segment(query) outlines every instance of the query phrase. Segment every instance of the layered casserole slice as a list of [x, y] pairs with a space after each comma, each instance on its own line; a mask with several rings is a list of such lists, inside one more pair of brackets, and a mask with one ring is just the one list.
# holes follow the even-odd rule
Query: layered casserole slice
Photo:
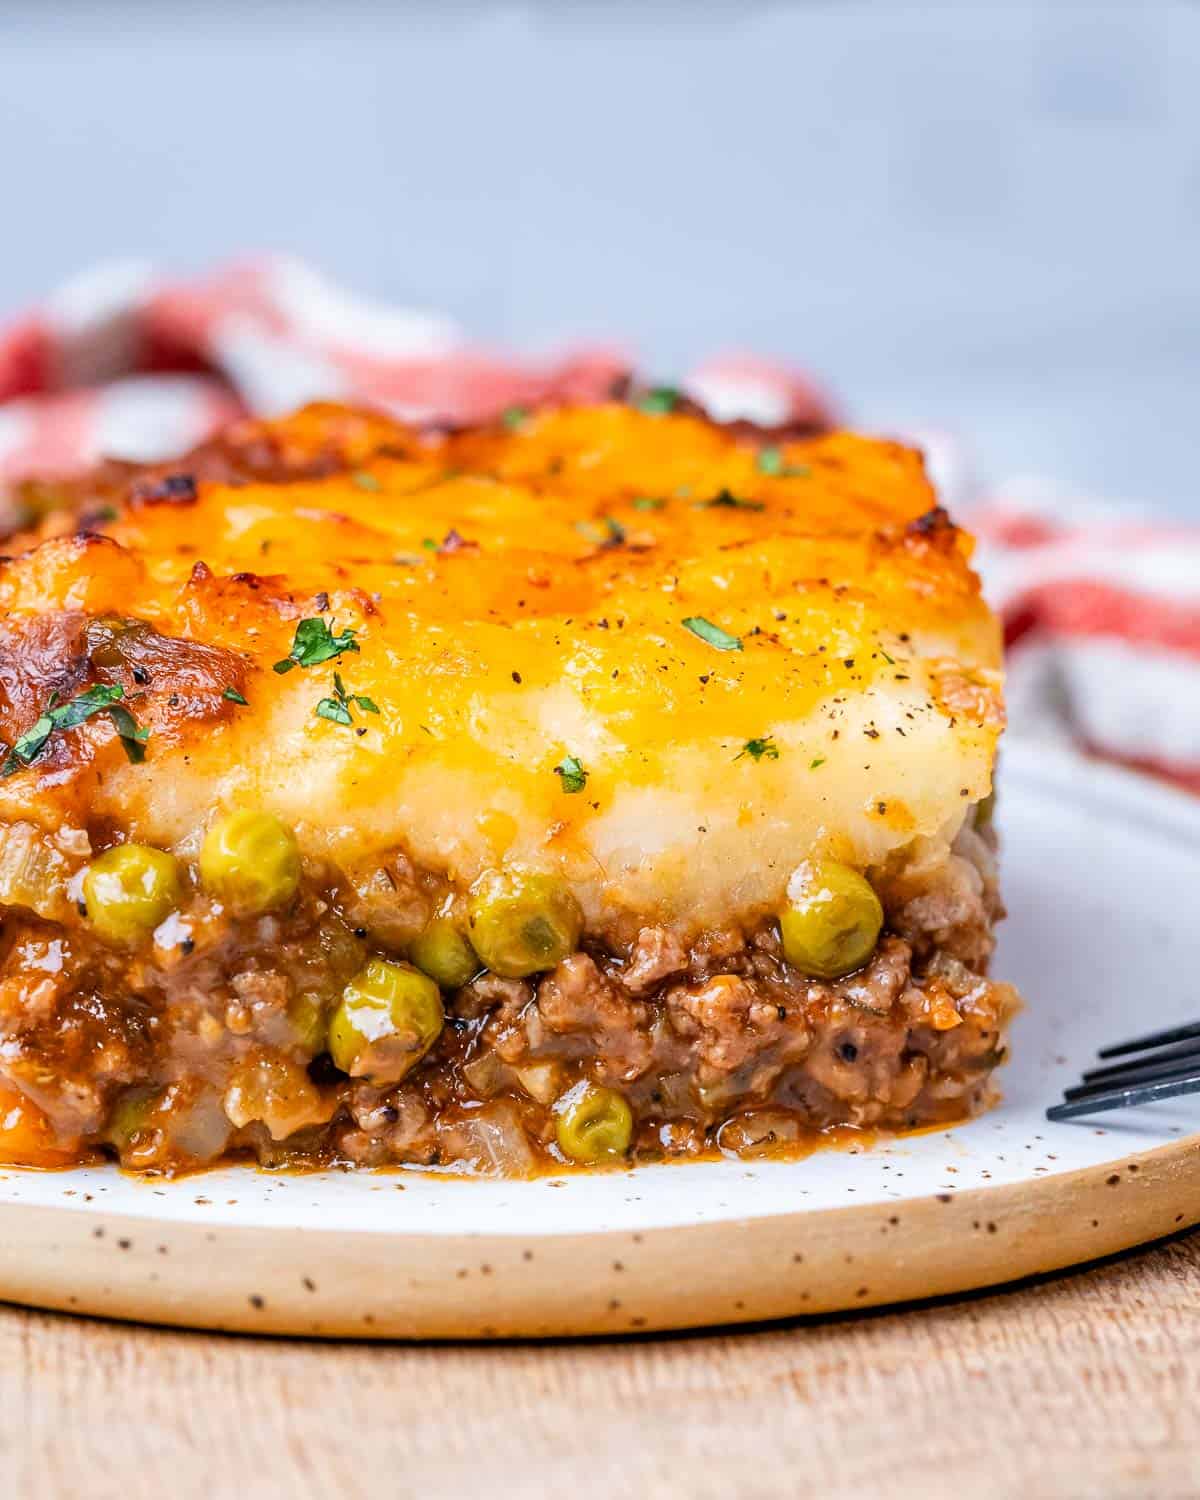
[[844, 432], [788, 443], [710, 423], [659, 393], [644, 402], [510, 414], [490, 428], [429, 436], [365, 412], [314, 406], [278, 423], [245, 423], [178, 466], [97, 474], [10, 542], [0, 572], [0, 1157], [43, 1166], [109, 1153], [128, 1168], [167, 1172], [241, 1155], [272, 1165], [408, 1163], [522, 1175], [554, 1165], [797, 1149], [831, 1126], [903, 1129], [964, 1117], [986, 1104], [1015, 996], [988, 975], [998, 897], [990, 790], [1002, 712], [1000, 635], [969, 566], [970, 541], [939, 508], [916, 451]]

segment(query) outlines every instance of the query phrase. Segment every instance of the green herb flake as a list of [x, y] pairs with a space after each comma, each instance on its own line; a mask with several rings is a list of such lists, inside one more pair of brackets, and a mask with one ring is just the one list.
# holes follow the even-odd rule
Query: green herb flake
[[334, 696], [320, 699], [313, 711], [317, 716], [343, 726], [352, 726], [354, 722], [351, 710], [352, 705], [356, 705], [362, 712], [378, 715], [380, 711], [376, 703], [365, 694], [348, 693], [339, 672], [334, 672], [333, 677]]
[[674, 411], [682, 399], [682, 394], [677, 388], [666, 386], [656, 386], [648, 389], [635, 399], [635, 405], [643, 412], [653, 415], [669, 414]]
[[576, 756], [565, 756], [563, 760], [553, 769], [560, 778], [563, 792], [570, 794], [582, 792], [586, 785], [589, 774]]
[[348, 626], [341, 634], [335, 634], [328, 623], [321, 617], [308, 617], [297, 623], [292, 647], [287, 657], [275, 663], [273, 670], [281, 675], [291, 671], [296, 666], [306, 668], [318, 665], [345, 652], [358, 652], [359, 648], [355, 640], [356, 629]]
[[50, 714], [41, 714], [30, 730], [16, 740], [2, 769], [4, 776], [13, 774], [23, 764], [30, 764], [42, 750], [56, 727], [55, 721]]
[[124, 695], [121, 685], [101, 685], [92, 686], [67, 704], [58, 704], [53, 694], [47, 709], [29, 730], [17, 739], [0, 769], [0, 776], [7, 777], [33, 762], [41, 753], [54, 733], [74, 729], [98, 713], [108, 713], [129, 759], [139, 763], [144, 757], [144, 746], [149, 737], [149, 729], [139, 727], [132, 713], [120, 703]]
[[95, 685], [67, 704], [57, 707], [52, 704], [47, 715], [56, 729], [68, 729], [76, 727], [91, 717], [123, 699], [123, 688], [119, 685]]
[[756, 459], [757, 468], [763, 473], [773, 477], [794, 478], [810, 476], [811, 471], [809, 467], [801, 465], [790, 465], [785, 463], [781, 448], [770, 446], [760, 450]]
[[139, 727], [132, 713], [125, 706], [113, 706], [107, 711], [120, 739], [127, 758], [131, 763], [139, 764], [144, 760], [146, 743], [150, 733], [148, 728]]
[[632, 500], [632, 507], [639, 511], [655, 511], [662, 510], [666, 505], [666, 500], [662, 498], [649, 496], [638, 496]]
[[437, 552], [439, 543], [433, 538], [427, 537], [422, 540], [422, 546], [425, 550]]
[[523, 427], [530, 414], [528, 408], [520, 405], [514, 405], [507, 408], [502, 412], [500, 420], [503, 427], [510, 432], [518, 431]]
[[772, 735], [749, 739], [733, 759], [738, 760], [747, 754], [756, 762], [763, 759], [778, 760], [781, 755]]
[[331, 697], [321, 698], [316, 706], [315, 712], [317, 716], [343, 726], [350, 726], [353, 722], [350, 712], [345, 704]]
[[723, 487], [716, 496], [706, 501], [698, 502], [696, 508], [710, 509], [715, 508], [727, 508], [760, 511], [765, 510], [764, 502], [743, 499], [732, 493], [728, 488]]
[[733, 636], [703, 617], [694, 616], [686, 618], [682, 621], [683, 626], [703, 641], [718, 650], [727, 651], [743, 651], [743, 642], [739, 637]]
[[820, 756], [813, 759], [810, 763], [810, 771], [816, 769], [825, 764], [825, 757]]
[[366, 471], [356, 471], [353, 475], [353, 482], [362, 490], [379, 493], [383, 487], [377, 477]]

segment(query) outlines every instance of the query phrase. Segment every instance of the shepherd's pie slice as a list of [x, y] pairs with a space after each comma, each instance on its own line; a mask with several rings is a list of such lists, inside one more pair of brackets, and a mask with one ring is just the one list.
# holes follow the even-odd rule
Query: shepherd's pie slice
[[168, 1171], [242, 1153], [272, 1164], [422, 1162], [521, 1174], [548, 1164], [785, 1148], [831, 1126], [907, 1127], [954, 1119], [984, 1104], [1015, 997], [987, 975], [998, 898], [990, 789], [1002, 713], [1000, 632], [969, 566], [970, 541], [939, 507], [916, 451], [843, 432], [790, 443], [717, 425], [660, 397], [648, 402], [511, 413], [492, 427], [428, 436], [365, 412], [314, 406], [278, 423], [245, 423], [172, 468], [101, 471], [10, 544], [0, 572], [0, 903], [0, 1155], [41, 1165], [111, 1151], [128, 1167]]

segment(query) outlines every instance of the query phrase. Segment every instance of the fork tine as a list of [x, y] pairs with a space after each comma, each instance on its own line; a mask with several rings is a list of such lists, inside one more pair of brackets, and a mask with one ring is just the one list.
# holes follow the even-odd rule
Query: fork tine
[[1081, 1076], [1085, 1083], [1111, 1078], [1115, 1079], [1132, 1070], [1170, 1064], [1174, 1065], [1191, 1058], [1200, 1058], [1200, 1041], [1182, 1043], [1160, 1049], [1151, 1056], [1133, 1057], [1129, 1060], [1085, 1071]]
[[1105, 1058], [1119, 1056], [1164, 1045], [1200, 1038], [1200, 1022], [1171, 1028], [1099, 1050], [1098, 1057]]
[[1172, 1064], [1135, 1066], [1122, 1071], [1114, 1076], [1069, 1087], [1064, 1092], [1064, 1098], [1070, 1100], [1110, 1091], [1117, 1088], [1126, 1088], [1163, 1079], [1186, 1077], [1200, 1069], [1200, 1058], [1189, 1061], [1177, 1061]]
[[1200, 1070], [1178, 1078], [1162, 1080], [1130, 1087], [1117, 1087], [1091, 1094], [1087, 1097], [1066, 1101], [1047, 1110], [1047, 1119], [1059, 1121], [1090, 1114], [1131, 1107], [1154, 1101], [1200, 1092]]

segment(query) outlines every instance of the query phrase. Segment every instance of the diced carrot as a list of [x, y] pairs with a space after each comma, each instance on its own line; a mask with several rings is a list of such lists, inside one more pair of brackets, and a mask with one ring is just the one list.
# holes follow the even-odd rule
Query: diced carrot
[[79, 1152], [55, 1143], [49, 1121], [37, 1106], [17, 1092], [0, 1088], [0, 1163], [17, 1166], [44, 1167], [59, 1167], [71, 1164], [79, 1159]]

